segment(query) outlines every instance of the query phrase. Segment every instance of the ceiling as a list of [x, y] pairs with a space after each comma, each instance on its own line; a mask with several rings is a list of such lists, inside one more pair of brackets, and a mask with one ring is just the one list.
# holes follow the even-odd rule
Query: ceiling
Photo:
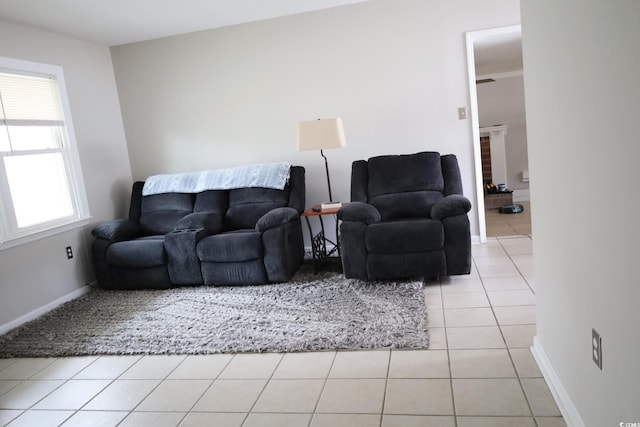
[[262, 20], [362, 2], [367, 0], [0, 0], [0, 18], [32, 26], [82, 39], [112, 46], [203, 30]]
[[475, 41], [474, 46], [475, 68], [477, 77], [488, 77], [497, 74], [522, 71], [523, 65], [521, 33], [519, 31], [483, 38]]
[[[0, 0], [0, 18], [36, 27], [81, 39], [112, 46], [221, 27], [307, 12], [363, 2], [368, 0]], [[493, 36], [477, 40], [474, 44], [476, 75], [480, 77], [523, 70], [520, 32], [518, 32]]]

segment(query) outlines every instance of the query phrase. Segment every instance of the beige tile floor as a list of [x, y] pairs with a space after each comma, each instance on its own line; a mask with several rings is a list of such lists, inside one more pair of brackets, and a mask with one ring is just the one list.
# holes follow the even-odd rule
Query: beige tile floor
[[144, 356], [78, 357], [54, 359], [0, 359], [0, 425], [21, 426], [162, 426], [359, 427], [377, 426], [392, 427], [556, 427], [566, 426], [529, 349], [535, 332], [535, 294], [530, 237], [490, 238], [487, 243], [473, 246], [474, 270], [470, 276], [450, 278], [428, 283], [425, 293], [429, 316], [431, 348], [423, 351], [381, 350], [377, 351], [185, 356]]
[[531, 203], [528, 201], [515, 203], [523, 205], [523, 212], [516, 214], [503, 214], [499, 213], [498, 209], [485, 209], [486, 232], [488, 237], [523, 235], [528, 236], [532, 235], [531, 222]]

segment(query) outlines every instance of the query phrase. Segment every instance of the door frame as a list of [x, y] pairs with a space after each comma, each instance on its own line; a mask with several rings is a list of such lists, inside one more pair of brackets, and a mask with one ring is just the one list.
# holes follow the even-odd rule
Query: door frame
[[521, 33], [521, 24], [509, 26], [494, 28], [484, 30], [465, 32], [466, 44], [467, 66], [471, 123], [476, 187], [476, 202], [478, 222], [479, 238], [481, 244], [487, 241], [486, 230], [486, 222], [484, 198], [484, 183], [482, 173], [482, 163], [480, 145], [480, 130], [478, 110], [478, 103], [476, 85], [476, 79], [474, 49], [475, 43], [481, 40], [505, 34], [515, 33], [516, 32]]

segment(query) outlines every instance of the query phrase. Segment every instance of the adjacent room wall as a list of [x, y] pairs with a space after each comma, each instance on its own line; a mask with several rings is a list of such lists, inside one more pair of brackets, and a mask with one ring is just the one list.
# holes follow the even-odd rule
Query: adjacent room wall
[[[296, 152], [296, 125], [298, 121], [342, 116], [348, 145], [344, 149], [327, 150], [334, 199], [349, 201], [351, 163], [355, 160], [383, 154], [401, 154], [430, 150], [456, 154], [459, 158], [466, 195], [475, 201], [475, 191], [470, 121], [458, 120], [457, 107], [469, 106], [464, 32], [519, 23], [519, 0], [489, 0], [480, 5], [464, 0], [372, 0], [364, 3], [254, 23], [114, 47], [112, 51], [134, 179], [142, 179], [151, 174], [224, 167], [250, 163], [289, 160], [307, 169], [307, 207], [328, 199], [323, 161], [319, 152]], [[472, 234], [478, 234], [477, 213], [472, 211]]]
[[[0, 20], [0, 56], [62, 66], [66, 82], [72, 117], [87, 191], [92, 223], [124, 215], [128, 208], [126, 198], [131, 186], [131, 174], [109, 47], [73, 39], [37, 29]], [[87, 255], [87, 243], [91, 241], [90, 232], [92, 225], [12, 248], [0, 249], [0, 327], [8, 325], [31, 312], [78, 291], [93, 278]], [[65, 246], [72, 246], [75, 256], [71, 261], [66, 259]]]
[[529, 188], [529, 184], [522, 181], [522, 170], [528, 170], [527, 140], [526, 133], [525, 106], [523, 76], [522, 74], [508, 77], [496, 77], [495, 82], [484, 83], [477, 85], [477, 93], [480, 127], [507, 125], [507, 134], [505, 138], [506, 163], [507, 171], [507, 187], [512, 190], [521, 190]]
[[[581, 0], [522, 0], [522, 24], [526, 105], [532, 198], [535, 202], [532, 215], [537, 311], [537, 339], [534, 348], [539, 360], [546, 361], [547, 377], [556, 378], [569, 410], [568, 425], [592, 427], [630, 425], [640, 422], [640, 404], [638, 389], [640, 382], [639, 356], [640, 290], [637, 269], [640, 239], [638, 185], [638, 160], [640, 156], [638, 137], [640, 56], [638, 52], [640, 3], [635, 0], [618, 0], [610, 2], [585, 2]], [[599, 370], [591, 359], [591, 333], [594, 327], [602, 337], [603, 369]]]

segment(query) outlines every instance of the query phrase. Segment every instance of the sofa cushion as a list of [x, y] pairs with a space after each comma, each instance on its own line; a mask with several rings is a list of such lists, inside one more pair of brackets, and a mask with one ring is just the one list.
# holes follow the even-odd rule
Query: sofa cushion
[[284, 190], [280, 190], [261, 188], [250, 188], [234, 189], [229, 191], [229, 205], [225, 219], [225, 229], [230, 230], [245, 229], [254, 228], [258, 219], [270, 210], [281, 207], [287, 207], [289, 202], [289, 185]]
[[145, 268], [165, 265], [167, 262], [166, 254], [164, 248], [164, 236], [151, 236], [132, 240], [113, 243], [107, 250], [106, 255], [106, 264], [112, 267], [127, 268]]
[[144, 196], [141, 201], [140, 225], [144, 233], [148, 235], [154, 235], [165, 234], [171, 231], [176, 227], [178, 220], [193, 211], [194, 201], [195, 197], [191, 194], [179, 193], [165, 193], [156, 195]]
[[197, 250], [198, 258], [203, 262], [236, 262], [254, 260], [262, 257], [262, 247], [261, 234], [253, 230], [240, 230], [209, 236], [204, 238], [198, 243]]
[[223, 216], [228, 209], [229, 199], [229, 191], [225, 190], [209, 190], [196, 194], [195, 202], [193, 212], [209, 212], [218, 213]]
[[426, 219], [410, 219], [408, 220], [402, 220], [372, 224], [367, 227], [365, 234], [365, 245], [368, 253], [404, 254], [437, 250], [444, 248], [444, 229], [441, 221]]

